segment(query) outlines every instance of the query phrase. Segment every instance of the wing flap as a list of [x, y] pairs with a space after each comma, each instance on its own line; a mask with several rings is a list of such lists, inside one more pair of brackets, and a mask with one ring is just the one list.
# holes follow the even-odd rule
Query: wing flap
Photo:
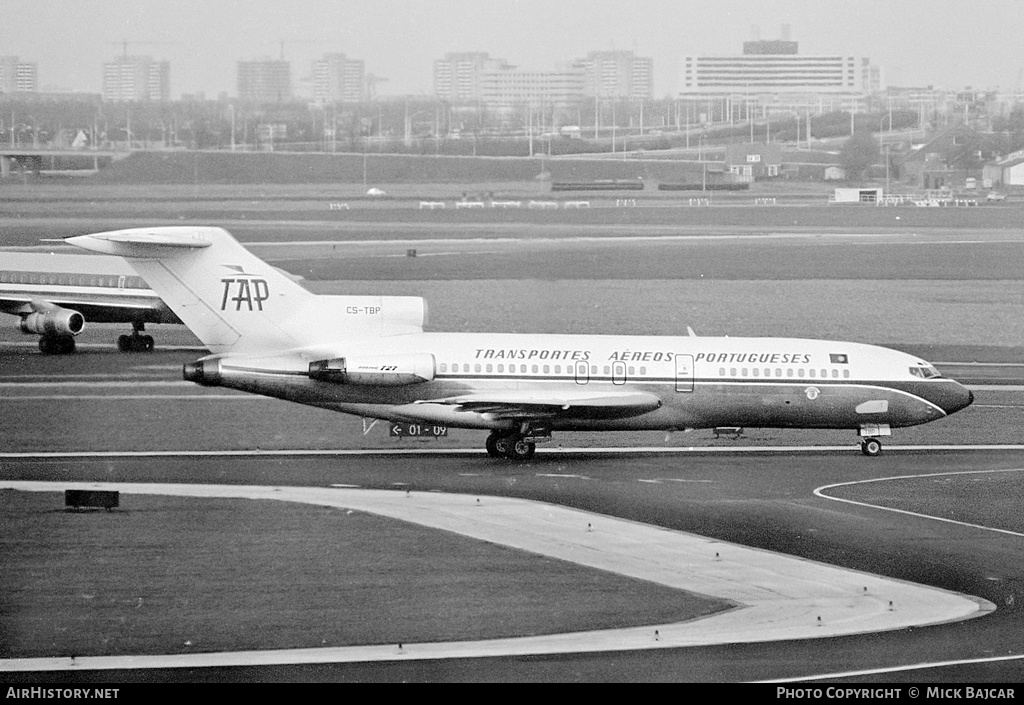
[[442, 404], [454, 406], [456, 411], [486, 414], [496, 418], [548, 418], [558, 416], [581, 418], [617, 418], [639, 415], [659, 408], [663, 402], [655, 395], [644, 392], [603, 392], [567, 391], [551, 394], [528, 390], [498, 390], [491, 392], [478, 392], [444, 398], [422, 400], [416, 403]]

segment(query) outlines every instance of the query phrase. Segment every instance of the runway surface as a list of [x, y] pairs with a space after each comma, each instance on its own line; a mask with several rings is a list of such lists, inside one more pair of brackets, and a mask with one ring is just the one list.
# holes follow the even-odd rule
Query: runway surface
[[[813, 677], [855, 672], [848, 680], [1022, 681], [1024, 578], [1020, 472], [1024, 465], [1024, 359], [1020, 342], [1019, 232], [931, 232], [923, 239], [902, 227], [894, 238], [877, 229], [864, 236], [757, 238], [756, 242], [607, 241], [580, 258], [582, 242], [545, 244], [532, 253], [515, 253], [520, 244], [479, 243], [417, 243], [417, 256], [368, 247], [358, 263], [343, 256], [317, 263], [324, 278], [392, 276], [384, 294], [429, 289], [435, 330], [533, 330], [551, 326], [640, 334], [698, 323], [698, 332], [839, 337], [915, 350], [976, 389], [976, 405], [942, 422], [897, 431], [881, 458], [860, 457], [852, 433], [747, 430], [737, 442], [710, 434], [565, 434], [524, 466], [486, 458], [480, 433], [456, 432], [436, 441], [393, 441], [382, 425], [240, 394], [213, 392], [181, 382], [180, 365], [203, 354], [186, 334], [156, 326], [157, 354], [126, 357], [113, 352], [114, 328], [90, 327], [75, 358], [45, 358], [34, 351], [32, 339], [5, 331], [0, 339], [0, 412], [5, 433], [0, 449], [0, 478], [6, 481], [192, 483], [389, 490], [537, 500], [639, 523], [978, 597], [998, 607], [982, 619], [872, 634], [779, 642], [658, 648], [619, 652], [272, 666], [242, 666], [111, 672], [79, 671], [62, 677], [77, 680], [642, 680], [721, 681]], [[609, 273], [628, 251], [633, 263], [666, 262], [657, 269], [629, 266], [632, 278], [617, 288]], [[316, 259], [322, 244], [286, 246], [291, 264]], [[314, 282], [331, 292], [366, 282]], [[272, 235], [282, 224], [263, 223], [253, 229]], [[380, 454], [338, 455], [338, 450], [375, 450]], [[302, 227], [295, 240], [321, 240]], [[703, 267], [713, 267], [712, 282], [700, 282]], [[565, 271], [581, 278], [560, 289]], [[444, 223], [416, 231], [434, 237]], [[399, 235], [420, 227], [408, 218]], [[783, 449], [768, 453], [744, 450], [764, 446]], [[374, 236], [389, 226], [383, 222], [368, 229]], [[350, 240], [363, 224], [345, 226]], [[127, 449], [154, 453], [144, 457], [122, 453]]]

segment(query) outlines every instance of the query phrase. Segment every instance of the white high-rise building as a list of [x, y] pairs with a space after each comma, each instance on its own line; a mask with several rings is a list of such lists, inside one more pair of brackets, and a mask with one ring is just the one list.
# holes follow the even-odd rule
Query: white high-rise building
[[38, 73], [37, 64], [33, 62], [21, 62], [17, 56], [0, 56], [0, 93], [29, 92], [38, 92]]
[[122, 56], [104, 64], [102, 98], [106, 101], [142, 101], [146, 100], [165, 101], [170, 100], [170, 69], [168, 61], [155, 61], [149, 56]]
[[292, 100], [291, 71], [289, 62], [282, 60], [275, 60], [267, 58], [248, 61], [238, 61], [237, 66], [237, 78], [238, 96], [241, 101], [262, 102], [286, 102]]
[[510, 68], [505, 59], [493, 59], [485, 52], [465, 52], [461, 53], [447, 53], [443, 59], [434, 60], [434, 93], [440, 98], [455, 102], [477, 100], [481, 99], [481, 78], [484, 73]]
[[365, 61], [349, 59], [342, 53], [327, 54], [313, 63], [313, 89], [314, 99], [321, 102], [332, 103], [341, 101], [350, 102], [360, 102], [366, 99]]
[[587, 57], [575, 62], [584, 68], [585, 76], [585, 92], [586, 96], [644, 99], [653, 98], [653, 59], [648, 57], [638, 57], [631, 51], [595, 51], [588, 53]]

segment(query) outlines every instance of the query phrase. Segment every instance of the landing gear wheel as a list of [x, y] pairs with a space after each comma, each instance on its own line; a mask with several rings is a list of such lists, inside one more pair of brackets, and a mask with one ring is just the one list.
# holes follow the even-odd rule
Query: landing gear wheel
[[121, 352], [151, 352], [155, 346], [155, 342], [152, 336], [148, 335], [143, 335], [134, 334], [130, 335], [120, 335], [117, 342], [118, 348]]
[[69, 354], [74, 352], [76, 346], [74, 338], [69, 335], [61, 335], [57, 336], [45, 335], [39, 339], [39, 347], [42, 354], [51, 355]]
[[500, 457], [509, 458], [513, 439], [506, 435], [500, 435], [492, 434], [488, 439], [488, 451], [490, 454], [492, 446], [496, 455], [493, 457]]
[[490, 457], [497, 458], [503, 457], [503, 453], [498, 448], [498, 443], [501, 437], [497, 432], [493, 432], [487, 436], [485, 445], [487, 452]]
[[861, 450], [864, 455], [870, 457], [876, 457], [881, 453], [882, 445], [878, 439], [872, 438], [861, 440]]
[[510, 440], [506, 455], [509, 459], [519, 461], [525, 461], [530, 459], [534, 456], [536, 449], [536, 444], [528, 442], [521, 438], [516, 438]]

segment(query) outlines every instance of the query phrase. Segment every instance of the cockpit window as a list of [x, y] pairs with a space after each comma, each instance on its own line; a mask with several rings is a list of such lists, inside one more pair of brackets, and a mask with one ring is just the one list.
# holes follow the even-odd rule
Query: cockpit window
[[910, 374], [923, 379], [930, 379], [938, 377], [941, 377], [941, 374], [934, 366], [922, 364], [917, 366], [913, 366], [909, 368]]

